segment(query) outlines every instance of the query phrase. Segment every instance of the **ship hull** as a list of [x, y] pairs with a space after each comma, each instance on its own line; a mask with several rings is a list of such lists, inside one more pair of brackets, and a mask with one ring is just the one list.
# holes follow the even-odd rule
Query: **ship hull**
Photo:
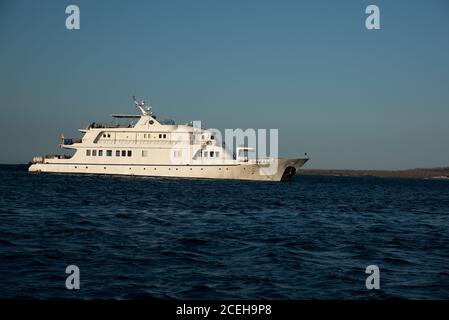
[[29, 168], [29, 172], [41, 173], [94, 174], [119, 175], [136, 176], [161, 177], [208, 179], [227, 179], [244, 180], [267, 181], [289, 181], [305, 163], [309, 159], [278, 159], [275, 164], [275, 167], [268, 167], [267, 165], [255, 164], [244, 164], [240, 163], [236, 164], [190, 165], [175, 165], [127, 164], [109, 164], [87, 163], [70, 163], [66, 161], [47, 163], [34, 163]]

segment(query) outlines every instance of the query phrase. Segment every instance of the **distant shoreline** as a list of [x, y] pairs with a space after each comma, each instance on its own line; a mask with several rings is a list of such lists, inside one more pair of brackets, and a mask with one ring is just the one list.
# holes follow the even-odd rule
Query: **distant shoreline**
[[373, 177], [396, 178], [404, 178], [427, 179], [443, 179], [441, 180], [449, 179], [449, 167], [443, 167], [439, 168], [420, 168], [404, 170], [352, 170], [348, 169], [344, 170], [330, 169], [301, 169], [299, 174], [306, 175], [331, 176], [365, 177]]

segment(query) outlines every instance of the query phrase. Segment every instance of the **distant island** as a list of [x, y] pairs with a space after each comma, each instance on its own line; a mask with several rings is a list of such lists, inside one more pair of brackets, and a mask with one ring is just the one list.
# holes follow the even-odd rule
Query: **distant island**
[[449, 167], [443, 167], [439, 168], [420, 168], [404, 170], [350, 170], [322, 169], [301, 169], [299, 174], [308, 175], [335, 176], [365, 177], [374, 177], [397, 178], [404, 178], [427, 179], [449, 179]]

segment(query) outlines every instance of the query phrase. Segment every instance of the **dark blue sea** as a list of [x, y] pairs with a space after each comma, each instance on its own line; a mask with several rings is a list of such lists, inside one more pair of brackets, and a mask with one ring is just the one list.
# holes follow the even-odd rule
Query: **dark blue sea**
[[[300, 176], [288, 183], [162, 179], [127, 177], [29, 174], [24, 166], [0, 166], [0, 298], [37, 299], [71, 298], [90, 299], [386, 299], [394, 298], [422, 299], [449, 298], [449, 181], [372, 178]], [[376, 264], [380, 270], [380, 290], [367, 290], [365, 267]], [[67, 290], [65, 268], [73, 264], [80, 268], [80, 290]]]

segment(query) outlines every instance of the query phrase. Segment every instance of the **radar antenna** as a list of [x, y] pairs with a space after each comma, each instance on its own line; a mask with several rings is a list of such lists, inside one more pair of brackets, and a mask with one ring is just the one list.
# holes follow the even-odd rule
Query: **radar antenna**
[[151, 110], [152, 108], [150, 104], [146, 105], [144, 100], [143, 100], [140, 102], [138, 102], [135, 96], [133, 96], [133, 100], [136, 107], [141, 111], [143, 115], [152, 115], [152, 111]]

